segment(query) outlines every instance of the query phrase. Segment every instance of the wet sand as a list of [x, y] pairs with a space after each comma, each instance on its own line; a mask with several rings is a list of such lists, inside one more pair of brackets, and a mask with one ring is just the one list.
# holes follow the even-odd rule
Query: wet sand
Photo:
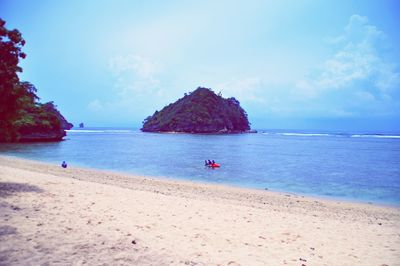
[[225, 186], [145, 177], [72, 167], [64, 169], [59, 166], [9, 157], [0, 156], [0, 265], [130, 265], [134, 264], [147, 265], [332, 265], [400, 265], [400, 208], [322, 199], [268, 191], [244, 189]]

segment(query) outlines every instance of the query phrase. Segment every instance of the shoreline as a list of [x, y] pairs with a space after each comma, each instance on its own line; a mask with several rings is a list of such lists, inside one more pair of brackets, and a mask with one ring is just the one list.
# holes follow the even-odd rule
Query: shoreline
[[77, 265], [90, 264], [129, 265], [133, 264], [176, 265], [327, 265], [400, 265], [400, 208], [350, 202], [326, 200], [286, 193], [176, 180], [168, 180], [97, 170], [71, 167], [64, 169], [56, 165], [6, 156], [0, 156], [0, 256], [0, 264], [73, 264]]
[[[84, 171], [95, 171], [101, 174], [123, 176], [128, 179], [133, 178], [137, 178], [153, 180], [160, 182], [171, 182], [179, 184], [193, 185], [214, 186], [229, 189], [234, 189], [246, 191], [250, 193], [255, 191], [263, 193], [270, 193], [285, 196], [289, 195], [295, 197], [299, 197], [317, 201], [338, 202], [383, 207], [396, 208], [400, 209], [400, 203], [377, 202], [364, 200], [358, 200], [350, 198], [344, 198], [311, 194], [306, 194], [295, 192], [265, 188], [260, 188], [247, 186], [242, 186], [235, 184], [216, 183], [197, 180], [190, 180], [164, 176], [151, 176], [121, 171], [105, 169], [100, 169], [82, 166], [73, 166], [69, 165], [67, 169], [63, 169], [66, 171], [70, 169], [76, 169]], [[0, 155], [0, 159], [10, 160], [11, 163], [14, 160], [24, 161], [28, 164], [36, 164], [46, 166], [52, 166], [56, 173], [59, 173], [60, 166], [56, 163], [37, 160], [30, 159], [9, 155]], [[95, 180], [91, 180], [91, 182], [96, 182]]]

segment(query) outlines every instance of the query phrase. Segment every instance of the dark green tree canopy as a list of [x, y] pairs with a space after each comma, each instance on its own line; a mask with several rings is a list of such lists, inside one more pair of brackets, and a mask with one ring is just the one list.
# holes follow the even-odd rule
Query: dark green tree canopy
[[21, 141], [60, 140], [65, 134], [63, 129], [71, 126], [58, 111], [53, 103], [41, 104], [37, 102], [39, 98], [36, 94], [37, 91], [33, 84], [19, 80], [18, 73], [22, 72], [22, 68], [18, 65], [20, 59], [24, 59], [26, 55], [21, 48], [26, 44], [21, 34], [17, 29], [9, 30], [5, 27], [5, 21], [0, 18], [0, 141]]
[[176, 132], [199, 133], [238, 133], [250, 130], [250, 124], [247, 117], [247, 113], [241, 107], [239, 101], [234, 98], [225, 99], [220, 95], [216, 95], [211, 89], [200, 87], [188, 94], [185, 93], [184, 97], [169, 105], [163, 108], [160, 112], [156, 111], [153, 115], [146, 118], [143, 123], [142, 131], [149, 132]]

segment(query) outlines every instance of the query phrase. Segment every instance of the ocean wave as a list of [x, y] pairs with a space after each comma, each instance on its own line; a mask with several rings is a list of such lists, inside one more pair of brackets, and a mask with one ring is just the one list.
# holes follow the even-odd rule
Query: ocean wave
[[289, 136], [334, 136], [336, 135], [321, 133], [279, 133], [280, 135]]
[[264, 132], [261, 134], [268, 135], [288, 136], [299, 137], [341, 137], [362, 138], [381, 138], [396, 139], [400, 139], [400, 135], [394, 135], [374, 134], [351, 134], [339, 133], [335, 134], [323, 133], [306, 133], [286, 132]]
[[383, 138], [400, 139], [400, 135], [381, 135], [365, 134], [354, 134], [356, 135], [352, 135], [349, 137], [358, 138]]
[[268, 135], [272, 135], [289, 136], [303, 136], [307, 137], [320, 136], [326, 137], [333, 136], [338, 136], [334, 134], [318, 133], [275, 133], [263, 132], [262, 134]]

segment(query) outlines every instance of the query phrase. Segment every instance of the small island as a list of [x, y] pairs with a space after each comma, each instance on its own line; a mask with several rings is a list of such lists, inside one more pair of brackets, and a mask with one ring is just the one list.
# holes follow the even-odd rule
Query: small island
[[146, 118], [143, 122], [143, 127], [140, 129], [144, 132], [165, 132], [215, 134], [224, 134], [254, 132], [250, 130], [250, 125], [246, 112], [240, 105], [239, 101], [232, 97], [225, 99], [219, 94], [215, 94], [210, 88], [199, 87], [194, 91], [184, 95], [184, 97], [165, 107], [160, 111], [156, 111], [153, 115]]

